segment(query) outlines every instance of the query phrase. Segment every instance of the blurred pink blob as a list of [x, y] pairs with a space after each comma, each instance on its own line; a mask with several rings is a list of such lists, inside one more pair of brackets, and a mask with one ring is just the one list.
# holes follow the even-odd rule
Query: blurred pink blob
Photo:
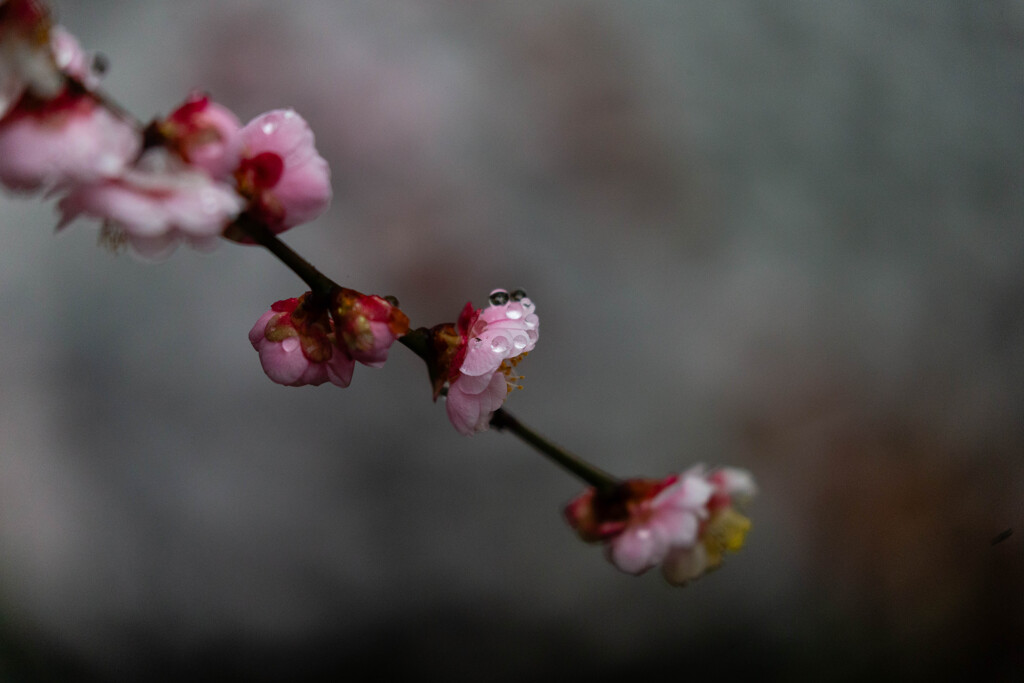
[[245, 202], [230, 186], [213, 180], [203, 172], [192, 170], [163, 148], [154, 148], [144, 154], [136, 166], [119, 177], [76, 186], [59, 203], [62, 217], [59, 227], [63, 228], [82, 213], [102, 220], [109, 236], [126, 242], [143, 258], [160, 259], [172, 253], [180, 240], [200, 249], [209, 249], [217, 246], [222, 230], [239, 214]]

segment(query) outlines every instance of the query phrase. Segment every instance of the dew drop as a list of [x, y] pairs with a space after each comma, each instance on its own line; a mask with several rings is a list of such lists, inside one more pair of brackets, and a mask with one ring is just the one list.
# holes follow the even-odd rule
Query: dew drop
[[497, 336], [491, 340], [491, 345], [492, 351], [496, 353], [506, 353], [509, 349], [509, 341], [505, 337]]
[[269, 135], [273, 134], [277, 127], [276, 122], [268, 121], [261, 126], [261, 129], [264, 134]]
[[510, 296], [511, 296], [512, 300], [516, 301], [520, 301], [528, 296], [523, 289], [517, 289], [512, 292]]
[[287, 353], [291, 353], [298, 349], [300, 345], [300, 340], [296, 337], [290, 337], [282, 341], [282, 349]]
[[523, 317], [524, 313], [524, 310], [521, 304], [517, 302], [514, 302], [509, 304], [506, 310], [506, 317], [511, 320], [517, 320]]
[[[105, 54], [101, 53], [96, 53], [93, 57], [91, 65], [92, 72], [97, 75], [105, 75], [109, 68], [109, 60]], [[61, 66], [67, 66], [66, 64]]]
[[527, 337], [519, 335], [513, 339], [513, 345], [515, 349], [520, 350], [524, 348], [528, 345], [528, 341]]
[[490, 293], [489, 298], [490, 304], [494, 306], [498, 306], [506, 304], [509, 300], [509, 295], [507, 291], [502, 289], [495, 289]]

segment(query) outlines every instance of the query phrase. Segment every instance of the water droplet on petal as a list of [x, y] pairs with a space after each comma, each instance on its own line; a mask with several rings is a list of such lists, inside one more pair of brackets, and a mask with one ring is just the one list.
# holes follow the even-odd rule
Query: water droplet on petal
[[273, 134], [277, 127], [277, 122], [269, 121], [262, 124], [261, 129], [264, 134], [269, 135]]
[[283, 350], [288, 353], [291, 353], [298, 349], [300, 345], [300, 340], [296, 337], [289, 337], [281, 342]]
[[529, 338], [532, 342], [536, 342], [540, 334], [534, 329], [527, 330], [527, 334]]
[[494, 306], [498, 306], [506, 304], [509, 299], [508, 291], [501, 289], [495, 289], [490, 293], [489, 298], [490, 304]]
[[515, 289], [511, 294], [512, 300], [516, 301], [520, 301], [528, 296], [523, 289]]
[[532, 329], [536, 328], [539, 322], [538, 316], [534, 314], [530, 314], [524, 318], [524, 324], [527, 329]]
[[509, 340], [501, 336], [497, 336], [492, 339], [491, 344], [492, 351], [496, 353], [506, 353], [509, 349]]
[[524, 310], [521, 304], [517, 302], [514, 302], [509, 304], [506, 310], [506, 317], [511, 320], [519, 320], [524, 314]]
[[513, 340], [513, 345], [517, 350], [521, 350], [526, 347], [529, 343], [527, 337], [521, 335], [517, 335]]

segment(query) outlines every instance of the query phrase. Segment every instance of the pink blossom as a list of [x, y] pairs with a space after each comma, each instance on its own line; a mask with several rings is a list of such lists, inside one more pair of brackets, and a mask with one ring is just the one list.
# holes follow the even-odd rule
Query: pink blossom
[[273, 382], [288, 386], [320, 385], [329, 381], [341, 387], [349, 387], [354, 369], [354, 360], [334, 345], [330, 320], [325, 310], [317, 310], [306, 305], [307, 297], [279, 301], [261, 316], [249, 333], [250, 342], [257, 351], [264, 371]]
[[51, 44], [52, 21], [46, 4], [32, 0], [8, 0], [0, 4], [0, 116], [5, 115], [26, 91], [40, 99], [50, 99], [57, 96], [65, 86], [65, 79], [57, 63]]
[[487, 430], [492, 416], [503, 404], [509, 392], [509, 387], [504, 374], [497, 372], [490, 375], [464, 376], [449, 386], [446, 401], [446, 412], [453, 426], [464, 436]]
[[272, 111], [261, 115], [243, 127], [240, 134], [245, 147], [242, 160], [235, 174], [241, 193], [251, 199], [250, 213], [276, 233], [312, 220], [325, 211], [330, 203], [332, 194], [328, 163], [316, 152], [314, 135], [305, 120], [291, 109]]
[[458, 320], [459, 347], [454, 351], [449, 371], [449, 384], [446, 402], [446, 409], [449, 419], [460, 433], [469, 435], [488, 429], [491, 418], [521, 377], [512, 375], [514, 369], [526, 354], [535, 347], [539, 332], [539, 320], [535, 312], [536, 306], [520, 289], [510, 294], [506, 290], [498, 289], [491, 293], [488, 307], [476, 311], [468, 303]]
[[204, 173], [190, 169], [162, 148], [153, 148], [144, 154], [136, 166], [119, 177], [74, 187], [59, 204], [63, 217], [58, 227], [62, 228], [83, 213], [104, 220], [105, 228], [124, 240], [142, 257], [157, 259], [169, 255], [182, 240], [197, 248], [208, 249], [215, 247], [225, 226], [235, 218], [243, 207], [245, 201], [228, 185], [214, 181]]
[[681, 585], [721, 563], [722, 550], [739, 550], [750, 522], [733, 509], [734, 497], [752, 496], [755, 490], [750, 473], [732, 468], [707, 474], [699, 467], [664, 480], [630, 479], [609, 490], [601, 491], [591, 488], [572, 501], [565, 509], [566, 518], [584, 541], [605, 543], [608, 558], [618, 569], [631, 574], [640, 574], [660, 564], [665, 577], [670, 583]]
[[708, 518], [701, 523], [699, 542], [690, 547], [677, 547], [672, 549], [662, 564], [662, 572], [667, 581], [674, 585], [684, 585], [721, 565], [725, 551], [734, 552], [740, 549], [751, 526], [750, 520], [736, 510], [736, 505], [743, 505], [756, 495], [757, 488], [750, 473], [745, 470], [734, 468], [724, 468], [708, 474], [707, 479], [714, 491], [708, 502]]
[[226, 180], [239, 165], [243, 144], [241, 125], [236, 116], [228, 109], [211, 101], [208, 97], [200, 93], [193, 93], [183, 104], [166, 118], [153, 124], [163, 144], [172, 149], [190, 166], [203, 170], [216, 180]]
[[141, 137], [136, 129], [110, 112], [86, 94], [64, 94], [46, 102], [22, 100], [20, 104], [0, 121], [0, 183], [19, 192], [60, 187], [75, 183], [88, 183], [118, 175], [134, 160], [141, 146]]

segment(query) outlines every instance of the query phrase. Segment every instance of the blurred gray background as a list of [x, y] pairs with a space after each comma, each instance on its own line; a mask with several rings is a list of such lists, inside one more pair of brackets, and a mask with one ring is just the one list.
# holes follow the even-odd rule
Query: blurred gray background
[[509, 410], [551, 438], [621, 476], [662, 476], [699, 462], [749, 467], [762, 486], [747, 547], [721, 570], [682, 590], [620, 574], [562, 523], [560, 510], [582, 487], [507, 434], [460, 437], [430, 398], [423, 364], [400, 346], [383, 370], [358, 367], [351, 388], [282, 388], [265, 379], [245, 334], [272, 301], [302, 293], [302, 283], [261, 249], [226, 244], [210, 256], [183, 249], [157, 266], [96, 247], [96, 227], [84, 221], [55, 236], [53, 203], [0, 196], [0, 678], [7, 680], [287, 680], [337, 677], [363, 665], [400, 677], [513, 681], [544, 672], [621, 680], [624, 676], [746, 674], [772, 679], [953, 678], [1012, 680], [1024, 666], [1024, 2], [1010, 0], [885, 2], [593, 1], [56, 1], [60, 23], [111, 60], [105, 88], [143, 120], [170, 111], [195, 87], [248, 118], [289, 105], [308, 119], [333, 170], [334, 205], [320, 220], [286, 234], [286, 241], [345, 286], [398, 297], [415, 326], [454, 320], [467, 298], [481, 305], [492, 287], [524, 287], [538, 304], [543, 334]]

